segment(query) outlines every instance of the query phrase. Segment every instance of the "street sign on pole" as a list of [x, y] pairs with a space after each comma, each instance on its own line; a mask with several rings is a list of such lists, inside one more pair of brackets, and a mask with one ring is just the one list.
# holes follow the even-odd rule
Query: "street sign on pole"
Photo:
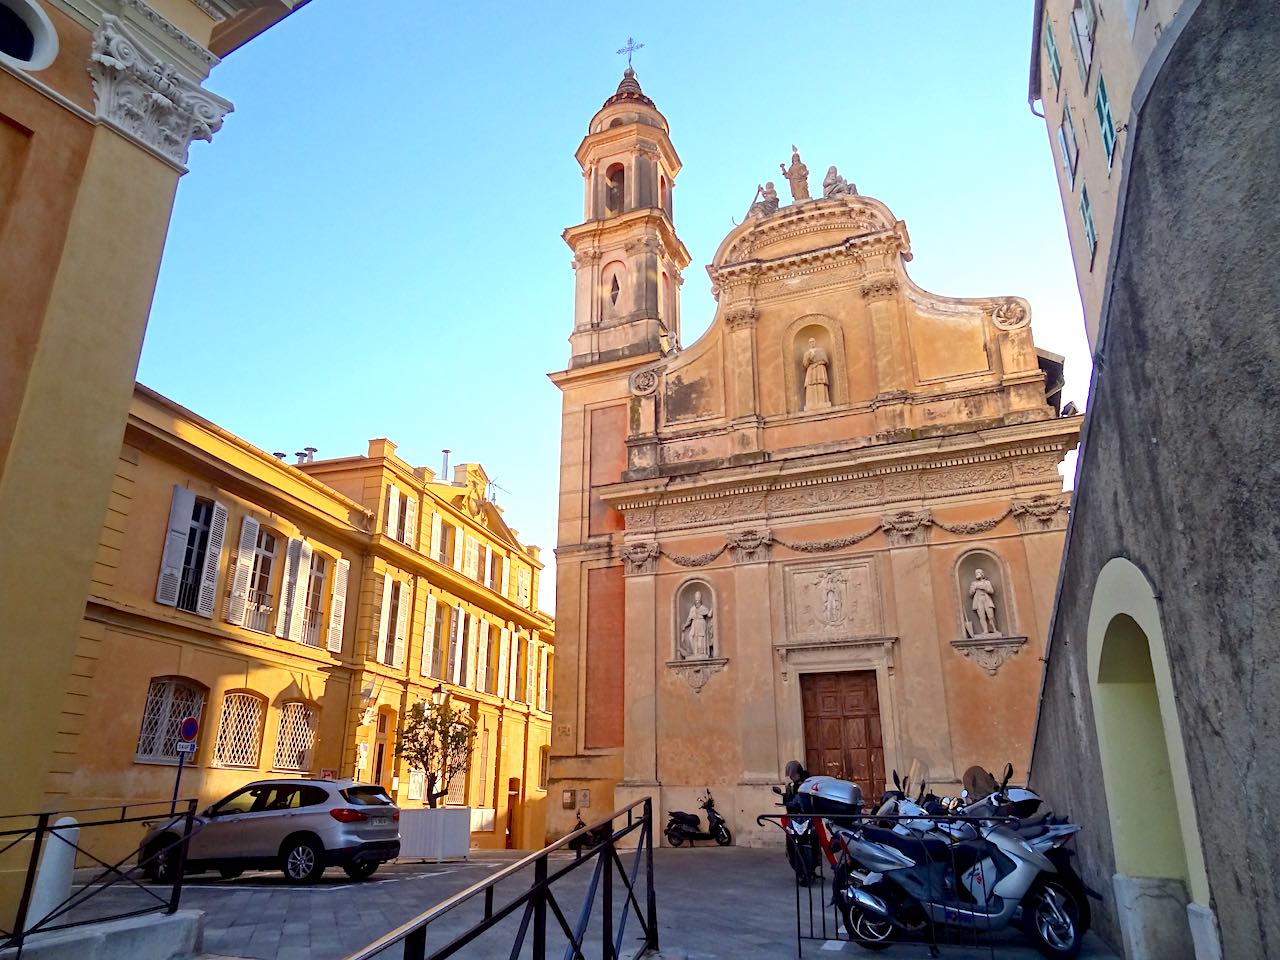
[[188, 716], [181, 721], [178, 733], [180, 738], [175, 744], [178, 760], [171, 806], [171, 815], [175, 811], [179, 792], [179, 788], [186, 756], [196, 752], [196, 746], [195, 742], [199, 729], [199, 723], [196, 717]]

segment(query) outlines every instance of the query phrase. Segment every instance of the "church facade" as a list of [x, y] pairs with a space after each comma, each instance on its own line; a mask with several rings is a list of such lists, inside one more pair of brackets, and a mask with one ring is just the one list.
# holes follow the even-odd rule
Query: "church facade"
[[714, 323], [695, 344], [680, 346], [680, 285], [689, 257], [674, 228], [671, 195], [680, 166], [665, 119], [629, 71], [593, 119], [577, 154], [585, 181], [585, 220], [563, 234], [574, 255], [576, 298], [569, 365], [551, 377], [564, 394], [557, 560], [557, 653], [548, 827], [554, 835], [572, 826], [575, 806], [603, 813], [646, 795], [659, 811], [696, 808], [696, 797], [709, 787], [740, 842], [768, 841], [754, 816], [772, 809], [785, 762], [799, 758], [811, 771], [854, 779], [869, 796], [882, 790], [889, 770], [914, 768], [944, 789], [956, 789], [967, 767], [1027, 764], [1068, 505], [1057, 466], [1076, 442], [1080, 418], [1058, 414], [1062, 360], [1034, 348], [1028, 303], [1016, 297], [953, 299], [919, 289], [905, 272], [912, 251], [905, 223], [829, 169], [815, 198], [798, 150], [785, 170], [794, 202], [783, 205], [769, 183], [707, 267], [717, 305]]

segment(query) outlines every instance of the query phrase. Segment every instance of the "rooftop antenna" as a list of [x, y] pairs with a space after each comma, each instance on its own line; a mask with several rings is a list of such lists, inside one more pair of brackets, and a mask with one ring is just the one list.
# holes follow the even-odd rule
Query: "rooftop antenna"
[[495, 490], [505, 493], [510, 493], [510, 491], [500, 485], [495, 481], [491, 480], [489, 483], [489, 489], [486, 498], [496, 505], [497, 501], [496, 495], [494, 493]]
[[449, 468], [449, 456], [452, 451], [448, 448], [444, 448], [442, 451], [442, 463], [441, 476], [447, 483]]
[[617, 55], [626, 54], [628, 59], [628, 69], [632, 69], [632, 56], [634, 52], [644, 47], [645, 43], [636, 43], [632, 37], [628, 37], [625, 46], [617, 50]]

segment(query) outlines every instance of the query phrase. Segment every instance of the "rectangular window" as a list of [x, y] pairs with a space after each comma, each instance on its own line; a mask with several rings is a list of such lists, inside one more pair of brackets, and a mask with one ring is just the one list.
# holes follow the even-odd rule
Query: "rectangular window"
[[270, 632], [271, 615], [274, 609], [271, 588], [272, 573], [277, 549], [277, 537], [265, 528], [260, 528], [256, 540], [247, 598], [247, 606], [244, 624], [246, 628], [260, 632]]
[[1094, 103], [1095, 111], [1101, 131], [1104, 148], [1109, 166], [1112, 162], [1116, 143], [1116, 132], [1104, 79], [1100, 71]]
[[549, 780], [549, 765], [550, 751], [549, 746], [542, 746], [539, 751], [539, 767], [538, 788], [544, 791], [547, 789]]
[[221, 721], [215, 748], [214, 762], [223, 766], [254, 767], [258, 763], [263, 715], [263, 701], [256, 696], [244, 693], [229, 693], [224, 697]]
[[389, 666], [395, 666], [396, 630], [401, 618], [401, 604], [405, 601], [403, 584], [396, 580], [392, 580], [391, 586], [386, 641], [379, 646], [379, 661]]
[[444, 678], [445, 658], [445, 649], [448, 641], [449, 619], [450, 608], [444, 604], [437, 602], [433, 619], [433, 623], [428, 625], [429, 639], [431, 646], [431, 656], [429, 668], [429, 676], [440, 679]]
[[492, 589], [499, 589], [503, 581], [503, 572], [504, 558], [494, 550], [490, 555], [489, 573], [487, 583]]
[[205, 691], [194, 684], [175, 678], [151, 680], [149, 687], [136, 749], [136, 760], [176, 762], [180, 725], [186, 717], [200, 718], [205, 701]]
[[177, 602], [177, 608], [194, 613], [198, 612], [198, 602], [205, 568], [214, 504], [209, 500], [197, 498], [194, 502], [187, 538]]
[[1061, 159], [1070, 187], [1074, 189], [1079, 154], [1074, 125], [1069, 104], [1064, 103], [1063, 118], [1057, 132], [1057, 138]]
[[409, 510], [410, 498], [408, 494], [402, 492], [399, 497], [398, 511], [397, 513], [395, 538], [405, 543], [408, 530], [407, 525], [407, 519]]
[[1062, 67], [1059, 53], [1050, 20], [1046, 14], [1043, 26], [1044, 44], [1048, 63], [1056, 91], [1060, 85]]
[[274, 766], [275, 770], [308, 771], [311, 766], [311, 758], [316, 736], [316, 710], [303, 701], [291, 701], [283, 704], [280, 717]]
[[440, 528], [439, 548], [434, 558], [444, 564], [449, 566], [453, 565], [455, 528], [450, 524], [441, 522]]
[[480, 757], [479, 802], [481, 807], [491, 807], [487, 790], [490, 782], [489, 773], [490, 733], [487, 728], [480, 733]]
[[445, 801], [447, 805], [463, 806], [467, 805], [467, 773], [465, 769], [456, 774], [449, 782]]
[[1082, 186], [1081, 198], [1079, 204], [1079, 210], [1083, 224], [1085, 237], [1090, 255], [1090, 267], [1092, 270], [1092, 260], [1096, 252], [1097, 244], [1097, 236], [1087, 186]]
[[518, 571], [517, 582], [517, 599], [520, 605], [528, 609], [532, 607], [531, 598], [531, 571], [525, 567], [520, 567]]
[[[1081, 5], [1081, 0], [1077, 1], [1070, 17], [1070, 28], [1072, 48], [1079, 72], [1082, 85], [1087, 87], [1089, 70], [1093, 49], [1093, 34], [1089, 22], [1090, 18]], [[1086, 1], [1087, 6], [1092, 10], [1092, 4]]]
[[548, 711], [549, 689], [550, 655], [549, 649], [544, 647], [541, 652], [541, 660], [539, 672], [539, 678], [538, 709], [544, 712]]
[[320, 647], [323, 636], [322, 630], [324, 591], [329, 561], [324, 555], [318, 553], [312, 553], [304, 611], [303, 642], [311, 646]]

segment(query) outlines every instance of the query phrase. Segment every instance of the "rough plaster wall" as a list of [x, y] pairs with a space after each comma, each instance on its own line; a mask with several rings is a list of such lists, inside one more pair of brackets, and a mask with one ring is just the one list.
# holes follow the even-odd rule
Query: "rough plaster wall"
[[[1280, 817], [1274, 799], [1280, 792], [1280, 556], [1280, 478], [1277, 419], [1280, 402], [1280, 233], [1276, 218], [1277, 146], [1274, 117], [1280, 78], [1280, 8], [1268, 0], [1204, 1], [1178, 39], [1143, 108], [1131, 159], [1124, 225], [1089, 429], [1041, 719], [1033, 779], [1055, 807], [1085, 823], [1080, 855], [1088, 883], [1109, 895], [1111, 863], [1105, 804], [1087, 684], [1085, 635], [1093, 582], [1110, 556], [1126, 556], [1144, 570], [1159, 596], [1211, 891], [1228, 960], [1280, 955]], [[1117, 939], [1110, 902], [1098, 910], [1100, 931]]]

